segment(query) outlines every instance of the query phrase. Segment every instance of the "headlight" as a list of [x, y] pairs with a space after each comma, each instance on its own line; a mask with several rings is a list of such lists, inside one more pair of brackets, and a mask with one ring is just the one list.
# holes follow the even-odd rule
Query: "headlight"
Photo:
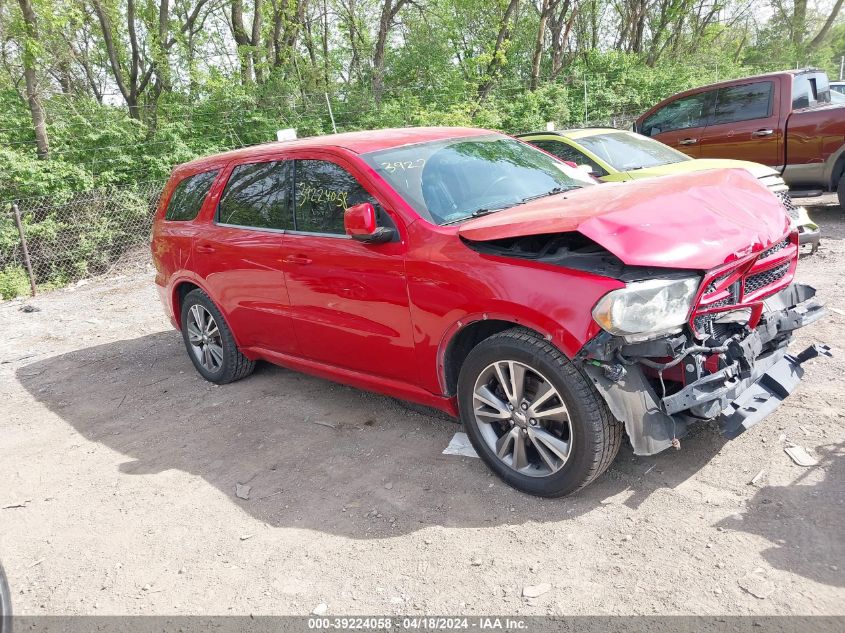
[[671, 280], [660, 279], [629, 283], [626, 287], [611, 291], [600, 299], [593, 310], [593, 316], [596, 322], [609, 333], [633, 340], [643, 340], [679, 329], [687, 321], [700, 280], [696, 277]]

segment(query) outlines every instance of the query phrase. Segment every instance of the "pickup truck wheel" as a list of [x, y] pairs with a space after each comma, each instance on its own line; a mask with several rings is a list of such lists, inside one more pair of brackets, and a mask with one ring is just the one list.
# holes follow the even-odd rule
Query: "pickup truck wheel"
[[556, 497], [572, 493], [589, 484], [606, 470], [617, 453], [621, 442], [623, 426], [612, 417], [604, 402], [591, 384], [558, 349], [529, 330], [514, 328], [494, 335], [484, 340], [471, 350], [461, 369], [458, 384], [458, 395], [461, 417], [467, 433], [477, 453], [500, 478], [520, 491], [539, 496]]
[[219, 310], [203, 291], [196, 289], [186, 295], [182, 304], [181, 319], [183, 337], [188, 354], [198, 372], [208, 381], [218, 384], [225, 384], [244, 378], [253, 372], [255, 363], [243, 355], [238, 348], [231, 331]]
[[841, 211], [845, 211], [845, 173], [844, 171], [839, 180], [837, 190], [839, 205]]

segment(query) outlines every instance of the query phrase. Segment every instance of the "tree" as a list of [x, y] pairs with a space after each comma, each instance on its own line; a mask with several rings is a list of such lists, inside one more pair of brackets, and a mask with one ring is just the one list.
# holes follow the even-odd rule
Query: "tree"
[[389, 33], [399, 12], [405, 5], [409, 4], [411, 0], [384, 0], [380, 17], [373, 60], [372, 91], [375, 103], [380, 105], [383, 89], [385, 52]]
[[258, 80], [259, 84], [263, 79], [263, 65], [260, 60], [258, 53], [261, 37], [263, 0], [254, 0], [251, 30], [247, 31], [244, 24], [243, 7], [243, 0], [231, 0], [231, 23], [233, 36], [237, 45], [241, 67], [242, 81], [246, 85]]
[[810, 50], [817, 49], [824, 41], [827, 37], [837, 18], [843, 6], [843, 0], [837, 0], [830, 14], [817, 34], [810, 42], [808, 46]]
[[495, 84], [499, 74], [501, 67], [505, 65], [506, 56], [505, 49], [507, 46], [511, 28], [511, 21], [517, 12], [519, 0], [508, 0], [504, 13], [501, 19], [501, 23], [496, 40], [489, 58], [489, 62], [485, 71], [483, 80], [478, 90], [479, 99], [482, 101], [487, 97]]
[[29, 106], [36, 142], [37, 154], [39, 159], [46, 160], [49, 156], [49, 144], [46, 126], [46, 117], [39, 93], [39, 85], [36, 69], [37, 53], [39, 49], [38, 22], [32, 5], [31, 0], [19, 0], [19, 2], [25, 25], [25, 32], [22, 45], [22, 61], [26, 90], [26, 98]]

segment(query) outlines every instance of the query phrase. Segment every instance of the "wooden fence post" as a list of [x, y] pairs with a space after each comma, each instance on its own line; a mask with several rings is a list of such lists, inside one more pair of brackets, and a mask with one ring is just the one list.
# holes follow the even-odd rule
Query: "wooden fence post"
[[25, 265], [28, 275], [31, 287], [31, 296], [36, 296], [36, 284], [33, 272], [27, 244], [24, 229], [22, 223], [19, 209], [17, 203], [13, 203], [12, 208], [18, 232], [20, 237], [24, 258]]

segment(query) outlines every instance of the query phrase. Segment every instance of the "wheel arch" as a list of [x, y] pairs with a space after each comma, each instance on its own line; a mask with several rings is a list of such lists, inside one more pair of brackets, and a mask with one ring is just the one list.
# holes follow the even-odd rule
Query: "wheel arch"
[[827, 174], [827, 186], [830, 191], [836, 191], [838, 186], [839, 181], [845, 171], [845, 143], [829, 158], [830, 171]]
[[549, 341], [568, 357], [572, 357], [556, 338], [564, 340], [571, 338], [568, 332], [564, 332], [560, 327], [550, 323], [544, 323], [540, 318], [528, 320], [505, 313], [485, 313], [465, 317], [457, 322], [445, 333], [438, 352], [438, 376], [442, 393], [450, 397], [457, 393], [457, 383], [461, 368], [470, 351], [482, 341], [499, 332], [518, 327], [531, 331], [539, 338]]
[[192, 275], [181, 276], [170, 284], [170, 300], [177, 327], [181, 332], [181, 314], [182, 304], [186, 295], [193, 290], [198, 289], [204, 292], [228, 321], [228, 315], [222, 308], [205, 286], [202, 279], [198, 278]]
[[186, 295], [195, 289], [201, 289], [199, 285], [190, 280], [185, 279], [178, 282], [173, 285], [171, 296], [171, 303], [173, 312], [178, 329], [181, 330], [182, 326], [182, 320], [181, 316], [182, 304]]

